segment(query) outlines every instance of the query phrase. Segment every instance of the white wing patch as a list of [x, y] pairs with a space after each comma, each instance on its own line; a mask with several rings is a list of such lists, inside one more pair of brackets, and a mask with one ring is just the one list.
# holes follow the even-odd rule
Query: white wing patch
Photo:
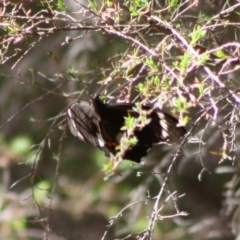
[[69, 123], [70, 129], [71, 131], [74, 136], [78, 137], [83, 141], [84, 141], [84, 137], [83, 136], [78, 130], [76, 126], [75, 122], [72, 118], [72, 114], [71, 109], [68, 109], [67, 114], [68, 112], [69, 119], [71, 123], [70, 125]]
[[105, 142], [102, 138], [102, 137], [100, 133], [97, 133], [97, 137], [100, 149], [101, 147], [102, 149], [105, 145]]
[[67, 111], [67, 113], [70, 119], [71, 118], [72, 120], [72, 113], [70, 107]]
[[162, 138], [165, 139], [169, 138], [169, 126], [167, 122], [163, 113], [159, 112], [157, 113], [160, 119], [160, 124], [162, 128]]

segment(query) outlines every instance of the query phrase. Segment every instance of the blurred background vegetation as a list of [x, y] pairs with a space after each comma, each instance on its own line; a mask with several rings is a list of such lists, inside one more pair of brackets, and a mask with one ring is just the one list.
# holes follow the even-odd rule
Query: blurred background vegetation
[[[16, 239], [103, 240], [124, 239], [159, 240], [216, 239], [223, 240], [240, 239], [239, 176], [239, 105], [240, 101], [239, 66], [239, 11], [240, 3], [236, 1], [193, 0], [123, 0], [74, 0], [70, 1], [56, 0], [0, 0], [0, 79], [0, 129], [0, 209], [0, 238], [9, 240]], [[66, 108], [77, 99], [86, 100], [99, 89], [110, 103], [131, 101], [151, 104], [164, 109], [180, 119], [188, 130], [188, 135], [176, 145], [156, 145], [143, 160], [144, 164], [134, 164], [125, 160], [118, 169], [121, 175], [116, 174], [104, 182], [103, 165], [109, 161], [101, 151], [71, 135], [66, 122]]]

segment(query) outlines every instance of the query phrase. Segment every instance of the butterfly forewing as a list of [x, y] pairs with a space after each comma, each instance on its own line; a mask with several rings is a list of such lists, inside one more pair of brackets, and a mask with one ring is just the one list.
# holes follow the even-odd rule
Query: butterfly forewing
[[68, 110], [67, 113], [69, 127], [73, 135], [80, 138], [83, 141], [89, 142], [93, 144], [94, 146], [98, 146], [99, 145], [98, 138], [99, 131], [98, 130], [97, 124], [97, 120], [94, 112], [91, 106], [88, 102], [84, 101], [80, 101], [82, 102], [76, 102], [71, 105]]

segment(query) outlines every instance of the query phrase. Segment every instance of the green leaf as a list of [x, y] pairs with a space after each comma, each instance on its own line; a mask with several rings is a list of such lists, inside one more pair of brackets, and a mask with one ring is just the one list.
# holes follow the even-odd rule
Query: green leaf
[[68, 67], [67, 72], [68, 74], [74, 77], [78, 77], [77, 76], [79, 73], [80, 72], [73, 67]]
[[209, 60], [210, 56], [209, 54], [205, 53], [203, 54], [202, 54], [200, 59], [199, 60], [200, 64], [204, 64], [205, 63]]
[[174, 105], [177, 107], [177, 111], [182, 113], [187, 112], [188, 107], [187, 103], [187, 99], [184, 97], [180, 97], [178, 98], [173, 98]]
[[190, 120], [191, 119], [187, 116], [186, 116], [182, 119], [181, 124], [184, 126], [188, 125], [187, 124]]
[[181, 61], [179, 67], [180, 65], [180, 69], [182, 73], [186, 71], [187, 67], [192, 63], [191, 60], [192, 59], [190, 54], [189, 53], [185, 53], [181, 58]]
[[148, 89], [143, 83], [139, 83], [136, 87], [136, 90], [143, 95], [147, 95], [148, 91]]
[[195, 44], [197, 42], [205, 36], [207, 32], [206, 30], [202, 30], [200, 26], [196, 26], [198, 27], [194, 28], [192, 33], [191, 34], [191, 38], [192, 38], [191, 40], [191, 44]]
[[224, 51], [220, 50], [219, 50], [215, 52], [214, 51], [214, 55], [219, 58], [222, 59], [226, 59], [227, 57], [227, 56]]
[[134, 136], [129, 139], [129, 144], [133, 146], [135, 146], [137, 144], [138, 140], [136, 136]]
[[200, 83], [202, 84], [199, 84], [198, 89], [200, 95], [202, 95], [204, 92], [204, 83]]
[[104, 172], [108, 172], [112, 170], [112, 166], [111, 162], [107, 162], [109, 163], [103, 164], [103, 170]]
[[152, 84], [158, 87], [160, 84], [160, 80], [158, 76], [153, 76], [153, 78], [152, 76], [150, 80]]
[[170, 7], [174, 7], [178, 5], [179, 4], [179, 0], [169, 0], [168, 3], [169, 8]]
[[154, 71], [157, 72], [159, 72], [159, 70], [158, 66], [155, 61], [151, 58], [146, 58], [145, 63], [146, 65]]
[[64, 2], [62, 1], [64, 0], [58, 0], [56, 6], [58, 10], [65, 11], [67, 8]]
[[145, 11], [143, 10], [148, 9], [151, 3], [151, 2], [148, 1], [150, 0], [134, 0], [136, 1], [131, 1], [131, 7], [130, 5], [129, 10], [132, 16], [135, 17], [140, 16], [142, 11]]

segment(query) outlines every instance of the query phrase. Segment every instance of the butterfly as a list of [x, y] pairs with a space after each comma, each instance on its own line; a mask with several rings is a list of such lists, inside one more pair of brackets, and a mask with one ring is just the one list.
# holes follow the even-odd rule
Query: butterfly
[[[136, 111], [136, 107], [135, 103], [124, 103], [108, 104], [103, 102], [97, 94], [90, 102], [84, 101], [79, 101], [72, 104], [67, 111], [67, 117], [70, 130], [74, 136], [78, 137], [81, 140], [90, 143], [104, 151], [107, 156], [115, 155], [120, 151], [118, 146], [120, 145], [121, 138], [125, 132], [122, 127], [124, 126], [126, 117], [132, 117], [136, 119], [140, 117], [140, 114]], [[173, 139], [182, 137], [185, 135], [186, 131], [185, 127], [178, 125], [178, 120], [169, 114], [159, 109], [156, 109], [146, 105], [141, 106], [141, 110], [146, 111], [148, 122], [142, 127], [136, 127], [133, 132], [133, 136], [137, 138], [137, 142], [124, 151], [122, 158], [139, 163], [142, 158], [146, 156], [149, 149], [153, 147], [153, 145], [168, 141]]]

